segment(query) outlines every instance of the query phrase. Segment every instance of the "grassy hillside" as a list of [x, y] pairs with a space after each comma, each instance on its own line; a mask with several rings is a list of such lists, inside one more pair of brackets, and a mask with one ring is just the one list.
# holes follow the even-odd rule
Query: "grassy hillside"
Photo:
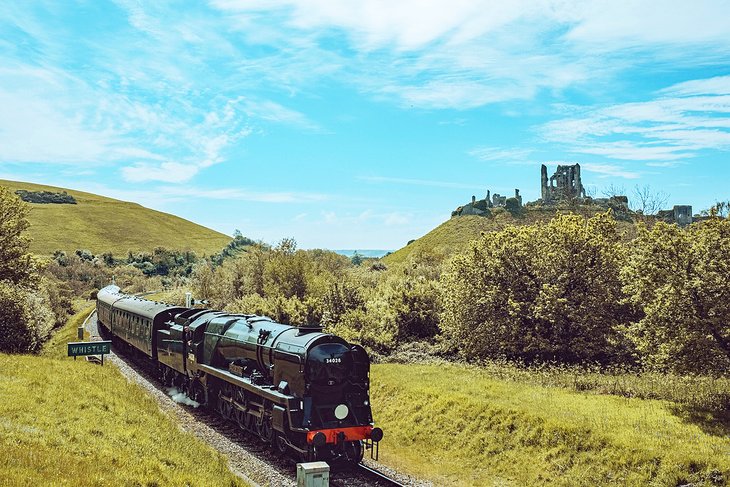
[[60, 249], [73, 252], [77, 249], [88, 249], [97, 255], [109, 250], [117, 256], [123, 256], [129, 251], [149, 251], [158, 246], [180, 250], [193, 250], [200, 255], [218, 252], [232, 239], [228, 236], [175, 216], [146, 208], [138, 204], [67, 189], [29, 183], [0, 180], [0, 184], [14, 191], [19, 189], [56, 192], [65, 191], [76, 199], [77, 204], [31, 204], [29, 235], [32, 239], [31, 249], [35, 254], [46, 255]]
[[[566, 210], [530, 208], [521, 217], [514, 217], [508, 212], [501, 209], [494, 210], [491, 217], [468, 215], [452, 218], [446, 221], [428, 233], [402, 248], [384, 257], [383, 261], [387, 264], [394, 264], [404, 262], [412, 255], [422, 252], [430, 252], [443, 255], [447, 257], [466, 250], [472, 240], [479, 238], [482, 232], [495, 232], [514, 225], [525, 225], [543, 221], [548, 221], [560, 213], [570, 213]], [[590, 216], [606, 210], [595, 207], [580, 207], [577, 212], [586, 216]], [[620, 231], [632, 236], [635, 231], [633, 224], [621, 221], [619, 225]]]
[[499, 380], [479, 369], [455, 365], [415, 365], [381, 364], [372, 367], [372, 401], [376, 422], [384, 428], [385, 438], [381, 447], [381, 461], [396, 468], [433, 481], [435, 485], [466, 486], [515, 486], [530, 485], [589, 486], [604, 485], [667, 486], [686, 485], [703, 486], [726, 485], [730, 480], [730, 440], [728, 427], [708, 422], [708, 417], [687, 411], [670, 402], [581, 393], [543, 386]]
[[194, 437], [182, 431], [174, 421], [161, 411], [156, 402], [140, 387], [124, 378], [118, 369], [108, 364], [102, 367], [82, 360], [75, 361], [65, 355], [66, 341], [74, 341], [76, 328], [91, 308], [73, 318], [47, 346], [43, 356], [0, 355], [0, 452], [0, 484], [7, 486], [48, 485], [150, 485], [241, 486], [246, 485], [229, 471], [225, 458]]

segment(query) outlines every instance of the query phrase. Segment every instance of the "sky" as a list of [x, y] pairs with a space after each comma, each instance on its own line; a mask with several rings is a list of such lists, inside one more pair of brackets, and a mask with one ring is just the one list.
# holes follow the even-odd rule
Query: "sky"
[[300, 248], [397, 249], [448, 219], [452, 210], [487, 192], [511, 195], [519, 188], [526, 202], [540, 198], [540, 165], [581, 164], [584, 185], [597, 197], [612, 189], [648, 188], [668, 194], [667, 207], [689, 203], [697, 212], [730, 197], [730, 1], [416, 0], [212, 0], [205, 2], [57, 0], [0, 3], [0, 178], [61, 186], [135, 202], [185, 218], [230, 235], [237, 229], [250, 238], [275, 243], [286, 236], [296, 238]]

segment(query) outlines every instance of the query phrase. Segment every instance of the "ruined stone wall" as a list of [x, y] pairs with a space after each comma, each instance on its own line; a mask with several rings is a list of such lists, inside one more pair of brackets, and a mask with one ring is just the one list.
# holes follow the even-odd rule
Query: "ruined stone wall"
[[543, 203], [553, 203], [565, 200], [569, 200], [586, 197], [585, 189], [582, 183], [580, 164], [573, 165], [558, 165], [556, 172], [548, 178], [546, 165], [541, 165], [541, 195]]

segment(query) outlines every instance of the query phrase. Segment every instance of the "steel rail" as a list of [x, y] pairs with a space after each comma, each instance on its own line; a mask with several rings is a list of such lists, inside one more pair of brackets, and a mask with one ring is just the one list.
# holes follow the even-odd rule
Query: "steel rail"
[[401, 487], [405, 487], [405, 485], [389, 477], [385, 474], [377, 470], [367, 466], [361, 463], [356, 467], [368, 473], [367, 474], [375, 477], [382, 481], [386, 482], [389, 485]]

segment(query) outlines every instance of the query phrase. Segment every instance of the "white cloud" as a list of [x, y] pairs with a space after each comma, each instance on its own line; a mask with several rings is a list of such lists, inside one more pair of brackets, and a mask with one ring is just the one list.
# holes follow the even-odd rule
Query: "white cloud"
[[358, 178], [361, 180], [374, 183], [388, 183], [409, 185], [438, 187], [447, 188], [472, 189], [479, 189], [478, 185], [463, 183], [459, 183], [446, 181], [426, 180], [422, 179], [406, 178], [383, 177], [379, 176], [365, 176]]
[[541, 129], [541, 134], [547, 141], [565, 144], [574, 153], [599, 155], [614, 159], [659, 162], [666, 164], [675, 161], [695, 157], [702, 151], [730, 151], [730, 96], [724, 93], [730, 90], [730, 76], [707, 79], [693, 80], [677, 84], [660, 91], [654, 99], [643, 102], [626, 103], [602, 108], [577, 108], [572, 116], [547, 123]]
[[402, 213], [398, 212], [394, 212], [385, 216], [384, 223], [387, 226], [397, 226], [406, 225], [411, 222], [411, 217]]
[[[685, 4], [668, 0], [653, 2], [622, 0], [616, 2], [564, 0], [497, 2], [486, 0], [370, 0], [366, 2], [354, 0], [273, 0], [264, 4], [247, 0], [213, 0], [212, 5], [225, 13], [232, 24], [245, 31], [247, 39], [278, 47], [271, 57], [277, 68], [268, 61], [246, 62], [246, 68], [269, 65], [268, 74], [290, 82], [297, 72], [307, 78], [313, 71], [322, 76], [337, 76], [376, 96], [391, 98], [406, 106], [465, 109], [508, 100], [527, 100], [546, 90], [559, 90], [591, 82], [606, 83], [617, 71], [642, 64], [642, 60], [657, 59], [694, 65], [700, 62], [722, 62], [730, 45], [730, 16], [724, 15], [728, 5], [721, 0], [701, 0]], [[342, 48], [333, 47], [329, 40], [342, 34], [356, 54], [345, 60], [340, 57]], [[321, 71], [324, 65], [335, 66], [332, 72]]]
[[535, 151], [531, 149], [509, 149], [489, 147], [480, 147], [467, 152], [471, 155], [481, 160], [487, 161], [510, 162], [523, 162]]
[[162, 187], [157, 190], [164, 196], [188, 198], [186, 197], [193, 197], [207, 199], [244, 201], [270, 203], [304, 203], [319, 202], [328, 200], [331, 198], [328, 194], [316, 193], [277, 191], [265, 192], [258, 190], [252, 190], [243, 188], [239, 189], [203, 189], [196, 187], [179, 187]]
[[324, 131], [319, 125], [312, 121], [305, 115], [295, 110], [290, 109], [270, 100], [257, 100], [243, 99], [241, 102], [243, 111], [250, 116], [269, 121], [296, 126], [309, 130], [317, 132]]
[[569, 20], [573, 20], [574, 26], [567, 35], [568, 39], [589, 44], [592, 48], [607, 49], [617, 45], [666, 44], [718, 42], [727, 46], [728, 40], [727, 34], [730, 30], [730, 19], [727, 15], [728, 3], [723, 0], [701, 0], [690, 2], [681, 2], [670, 0], [647, 1], [637, 0], [615, 0], [607, 2], [597, 0], [583, 2], [577, 1], [564, 3], [565, 7], [559, 14]]
[[603, 176], [618, 177], [628, 179], [637, 179], [641, 177], [640, 172], [629, 171], [620, 166], [611, 164], [582, 163], [581, 166], [586, 171], [597, 173]]
[[692, 95], [730, 95], [730, 76], [718, 76], [712, 78], [686, 81], [672, 86], [662, 91], [664, 94], [681, 96]]
[[0, 117], [0, 160], [11, 162], [46, 162], [67, 164], [86, 163], [98, 163], [104, 160], [116, 142], [113, 134], [103, 131], [96, 131], [85, 127], [82, 121], [72, 115], [59, 112], [53, 104], [45, 100], [36, 98], [24, 98], [21, 93], [4, 91], [0, 87], [0, 104], [3, 108]]
[[198, 173], [200, 168], [195, 165], [172, 162], [164, 162], [158, 165], [153, 165], [144, 163], [140, 163], [121, 168], [122, 175], [124, 179], [130, 182], [135, 182], [160, 181], [170, 183], [177, 183], [186, 181], [192, 178]]

